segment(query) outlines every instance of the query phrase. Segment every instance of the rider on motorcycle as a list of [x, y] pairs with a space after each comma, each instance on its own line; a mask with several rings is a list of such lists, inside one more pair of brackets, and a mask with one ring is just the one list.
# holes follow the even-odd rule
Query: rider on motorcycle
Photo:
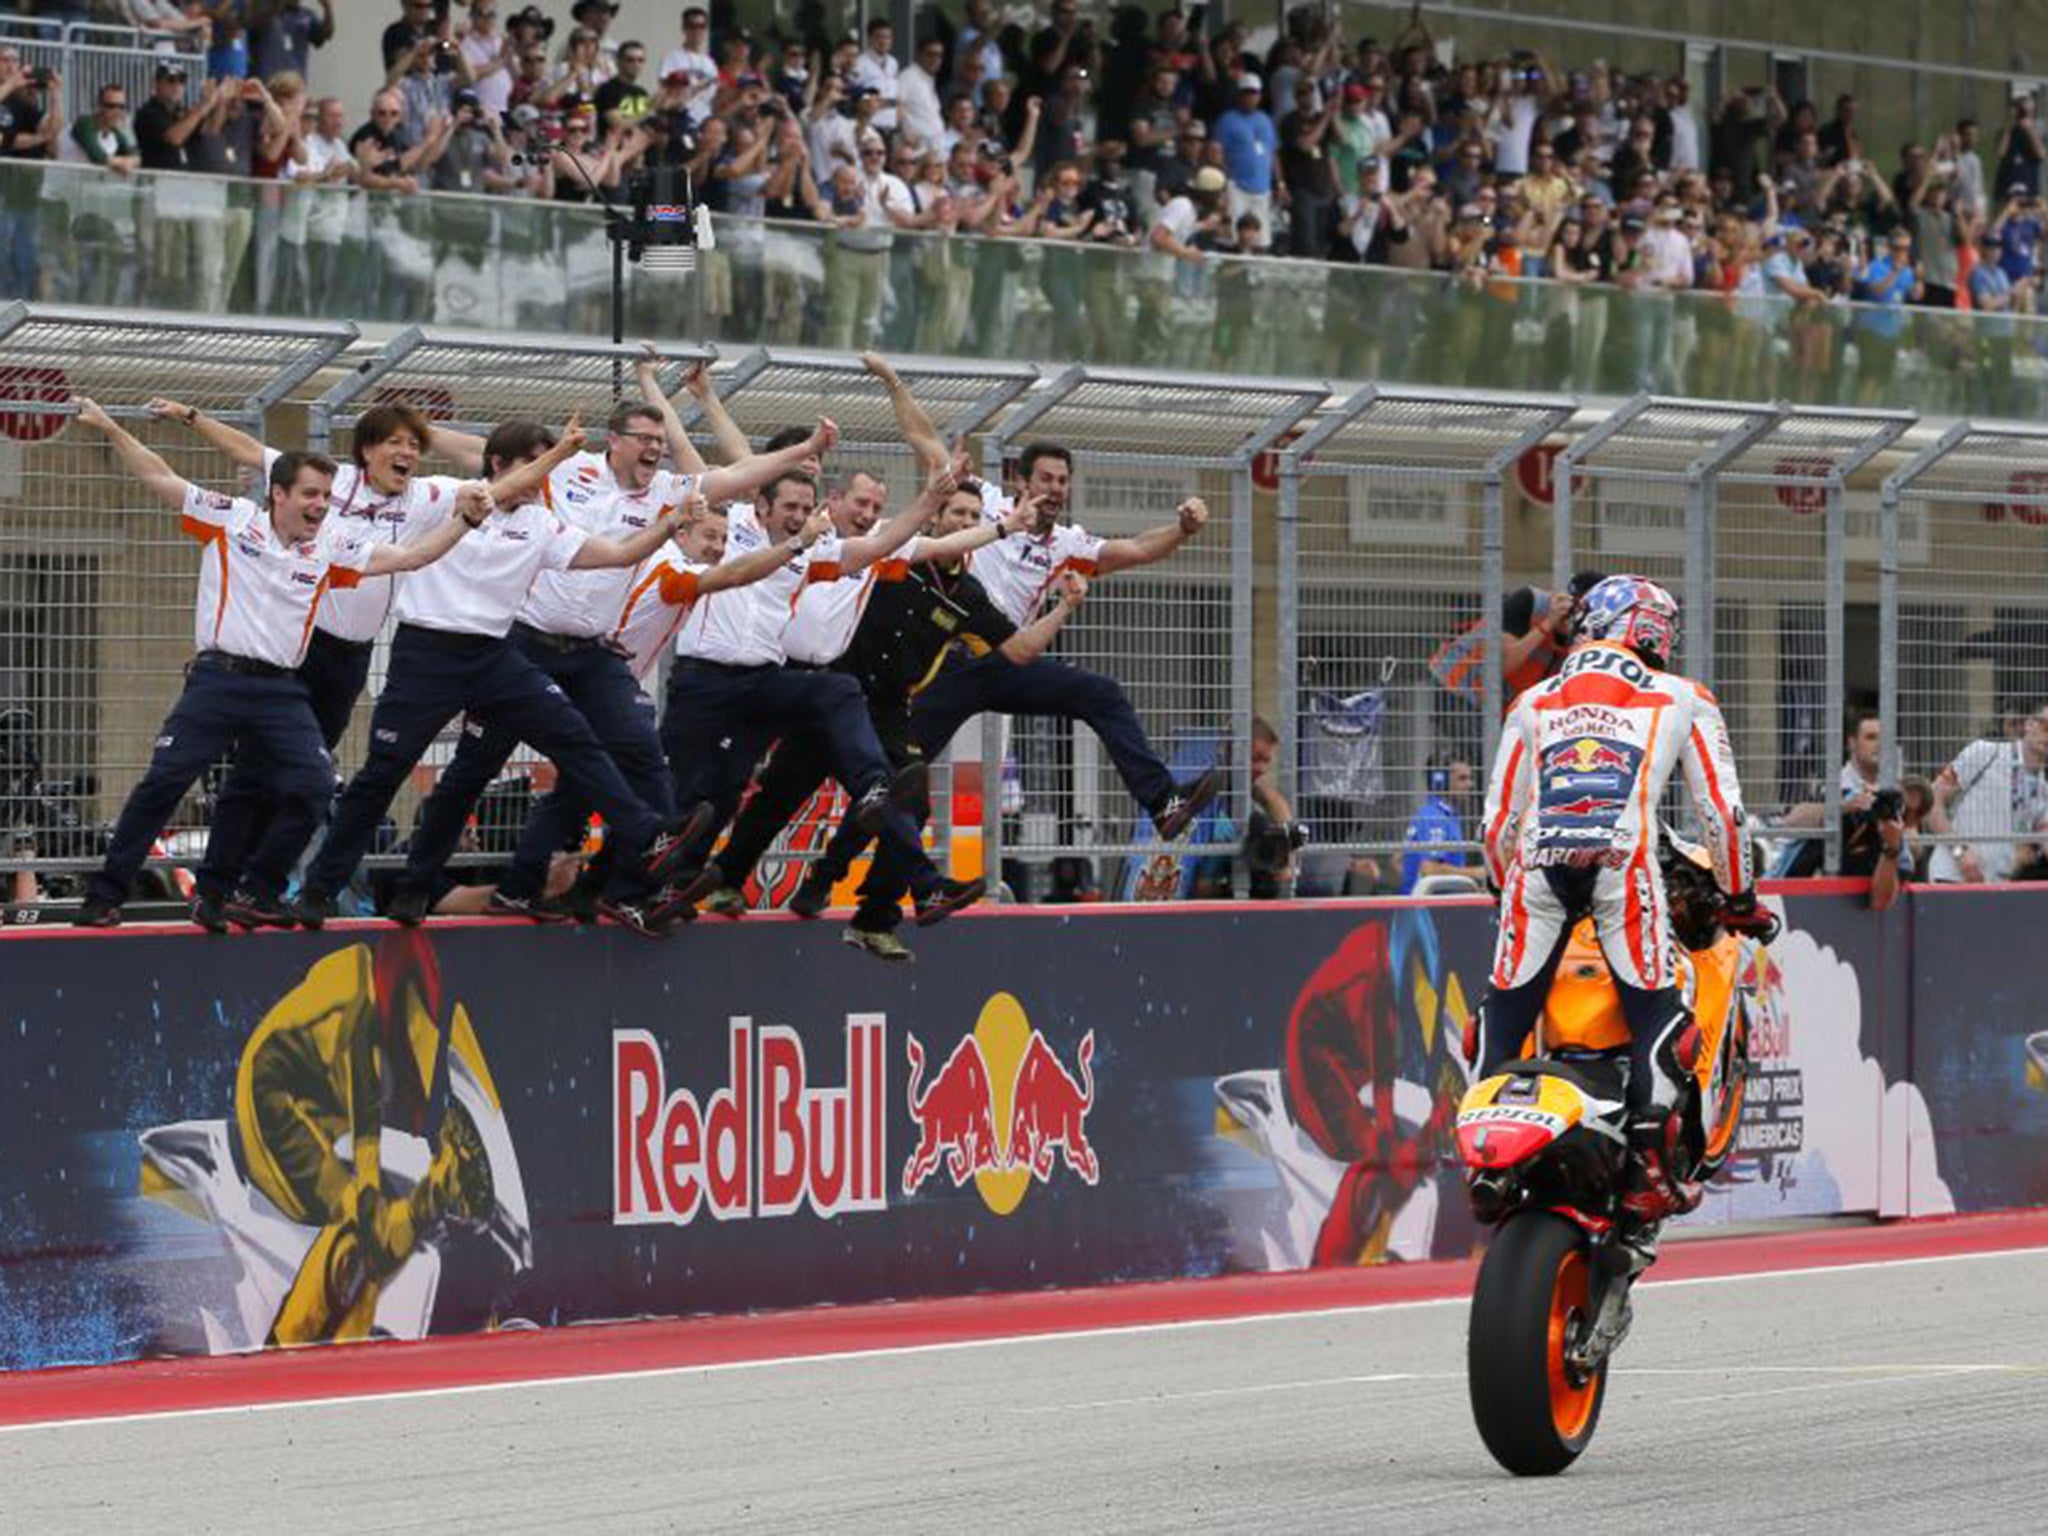
[[1756, 911], [1752, 854], [1726, 723], [1710, 691], [1667, 669], [1678, 628], [1678, 606], [1666, 590], [1639, 576], [1613, 576], [1588, 592], [1576, 640], [1558, 673], [1519, 697], [1504, 729], [1485, 810], [1485, 853], [1503, 900], [1492, 988], [1482, 1010], [1482, 1079], [1520, 1054], [1536, 1023], [1570, 934], [1579, 919], [1591, 915], [1632, 1035], [1627, 1093], [1633, 1170], [1623, 1206], [1644, 1223], [1661, 1220], [1686, 1203], [1668, 1171], [1677, 1128], [1673, 1109], [1682, 1072], [1674, 1051], [1690, 1017], [1678, 987], [1676, 954], [1658, 855], [1659, 806], [1672, 771], [1682, 763], [1730, 927], [1758, 926], [1769, 917]]

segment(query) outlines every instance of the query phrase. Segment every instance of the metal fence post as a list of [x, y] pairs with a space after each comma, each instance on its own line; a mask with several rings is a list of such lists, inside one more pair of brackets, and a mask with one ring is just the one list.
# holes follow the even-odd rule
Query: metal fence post
[[1299, 795], [1298, 752], [1298, 708], [1300, 675], [1299, 557], [1301, 472], [1292, 446], [1278, 454], [1276, 568], [1277, 719], [1273, 723], [1278, 736], [1277, 771], [1282, 791], [1291, 806], [1297, 803]]
[[[1838, 730], [1846, 720], [1845, 677], [1846, 574], [1845, 514], [1841, 471], [1832, 471], [1825, 495], [1824, 719], [1831, 730]], [[1828, 875], [1838, 874], [1841, 867], [1842, 841], [1841, 819], [1837, 814], [1824, 817], [1823, 870]]]
[[[1254, 561], [1252, 547], [1254, 489], [1250, 454], [1240, 449], [1231, 478], [1233, 504], [1231, 526], [1231, 609], [1230, 690], [1231, 748], [1228, 755], [1231, 804], [1241, 808], [1240, 839], [1252, 810], [1250, 749], [1253, 696]], [[1231, 860], [1233, 897], [1243, 899], [1248, 893], [1248, 869], [1243, 857]]]
[[1482, 573], [1481, 621], [1487, 638], [1483, 650], [1482, 762], [1474, 765], [1482, 785], [1487, 779], [1498, 751], [1504, 694], [1503, 667], [1505, 637], [1501, 621], [1505, 588], [1504, 569], [1505, 554], [1503, 488], [1497, 474], [1484, 483], [1481, 533]]
[[1904, 771], [1899, 709], [1899, 672], [1900, 616], [1899, 567], [1900, 551], [1899, 520], [1901, 493], [1899, 472], [1885, 478], [1880, 493], [1881, 552], [1879, 574], [1879, 711], [1882, 731], [1881, 774], [1884, 783], [1897, 785]]

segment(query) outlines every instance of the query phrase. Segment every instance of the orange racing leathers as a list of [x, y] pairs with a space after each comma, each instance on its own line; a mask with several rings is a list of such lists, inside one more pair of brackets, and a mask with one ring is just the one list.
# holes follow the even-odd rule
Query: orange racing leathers
[[1504, 729], [1485, 810], [1485, 855], [1503, 898], [1491, 993], [1484, 1008], [1482, 1075], [1518, 1054], [1533, 1028], [1571, 929], [1579, 918], [1590, 914], [1622, 1000], [1632, 1035], [1629, 1105], [1639, 1116], [1669, 1108], [1676, 1080], [1676, 1064], [1667, 1056], [1688, 1016], [1676, 984], [1676, 956], [1658, 862], [1658, 811], [1673, 769], [1683, 767], [1718, 883], [1732, 897], [1751, 891], [1753, 870], [1736, 770], [1723, 717], [1712, 694], [1695, 682], [1650, 666], [1621, 645], [1595, 641], [1574, 646], [1559, 672], [1519, 697]]

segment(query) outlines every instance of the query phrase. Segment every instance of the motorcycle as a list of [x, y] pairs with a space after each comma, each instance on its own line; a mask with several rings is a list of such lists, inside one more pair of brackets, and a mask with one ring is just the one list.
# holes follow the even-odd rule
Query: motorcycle
[[[1625, 1105], [1630, 1033], [1590, 918], [1572, 933], [1525, 1056], [1466, 1091], [1454, 1128], [1476, 1218], [1495, 1228], [1475, 1286], [1468, 1340], [1469, 1395], [1482, 1440], [1501, 1466], [1520, 1476], [1554, 1475], [1569, 1466], [1589, 1444], [1599, 1420], [1611, 1359], [1630, 1329], [1632, 1286], [1655, 1259], [1659, 1223], [1645, 1226], [1620, 1206], [1630, 1164]], [[1710, 872], [1683, 851], [1668, 849], [1663, 871], [1682, 956], [1681, 983], [1693, 1015], [1675, 1050], [1684, 1078], [1675, 1112], [1679, 1127], [1668, 1171], [1688, 1211], [1733, 1152], [1741, 1119], [1759, 967], [1757, 948], [1776, 934], [1768, 914], [1749, 936], [1729, 931], [1725, 904]]]

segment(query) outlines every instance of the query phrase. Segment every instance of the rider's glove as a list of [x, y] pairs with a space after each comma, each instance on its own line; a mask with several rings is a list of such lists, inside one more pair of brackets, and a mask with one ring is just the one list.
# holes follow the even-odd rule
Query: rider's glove
[[1777, 937], [1781, 929], [1780, 920], [1771, 912], [1758, 906], [1754, 891], [1749, 891], [1727, 898], [1723, 910], [1723, 923], [1732, 931], [1747, 935], [1766, 947]]

